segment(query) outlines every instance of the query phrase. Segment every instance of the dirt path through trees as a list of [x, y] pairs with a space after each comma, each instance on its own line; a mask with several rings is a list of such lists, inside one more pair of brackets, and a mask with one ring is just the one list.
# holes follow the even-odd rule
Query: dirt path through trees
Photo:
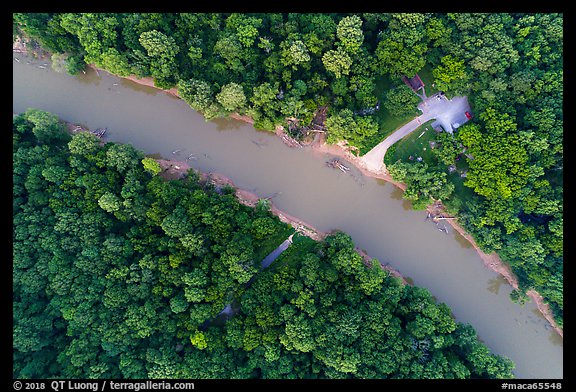
[[[338, 156], [345, 159], [355, 166], [366, 176], [383, 180], [393, 184], [402, 190], [406, 190], [406, 185], [395, 181], [387, 172], [380, 170], [375, 170], [343, 145], [329, 145], [324, 142], [324, 138], [319, 138], [318, 142], [311, 145], [312, 150]], [[447, 222], [462, 235], [476, 250], [483, 261], [486, 267], [500, 274], [517, 290], [518, 282], [508, 265], [504, 263], [496, 253], [487, 254], [482, 251], [470, 235], [454, 219]], [[283, 221], [301, 229], [305, 234], [314, 239], [324, 238], [326, 234], [319, 231], [295, 217], [289, 215], [271, 206], [273, 212]], [[542, 295], [530, 289], [526, 294], [533, 300], [540, 311], [556, 332], [563, 337], [563, 331], [555, 321], [550, 308], [544, 301]], [[256, 194], [241, 190], [237, 190], [237, 196], [241, 202], [255, 205], [259, 198]], [[131, 76], [125, 78], [134, 82], [156, 88], [151, 77], [141, 78]], [[232, 118], [252, 124], [252, 119], [235, 113]], [[211, 176], [216, 176], [221, 180], [232, 185], [232, 181], [223, 176], [212, 173]], [[177, 88], [163, 91], [178, 97]], [[176, 166], [186, 167], [190, 165], [180, 162]], [[188, 169], [181, 169], [186, 173]], [[165, 161], [169, 164], [173, 161]], [[431, 204], [428, 209], [433, 208]]]

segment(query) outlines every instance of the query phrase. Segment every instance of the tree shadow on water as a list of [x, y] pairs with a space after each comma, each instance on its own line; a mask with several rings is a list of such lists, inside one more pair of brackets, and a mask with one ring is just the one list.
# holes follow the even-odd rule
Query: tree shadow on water
[[215, 124], [216, 124], [216, 129], [219, 131], [230, 131], [239, 129], [247, 125], [247, 124], [241, 121], [235, 119], [229, 118], [217, 118], [210, 121]]

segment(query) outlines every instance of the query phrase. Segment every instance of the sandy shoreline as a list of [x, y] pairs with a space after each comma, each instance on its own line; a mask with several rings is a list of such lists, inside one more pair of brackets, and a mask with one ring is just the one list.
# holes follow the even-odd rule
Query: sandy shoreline
[[[228, 185], [235, 189], [235, 195], [241, 204], [254, 208], [261, 198], [253, 192], [237, 188], [231, 179], [219, 173], [212, 172], [206, 173], [193, 169], [199, 175], [201, 180], [208, 182], [218, 187], [222, 187]], [[279, 209], [269, 199], [270, 211], [283, 222], [290, 225], [302, 234], [315, 240], [320, 241], [330, 234], [321, 231], [315, 228], [310, 224]], [[183, 178], [192, 167], [185, 162], [161, 159], [156, 159], [163, 170], [162, 174], [164, 178], [171, 179], [176, 179]], [[380, 264], [381, 268], [388, 271], [391, 275], [400, 279], [404, 284], [408, 284], [407, 280], [396, 270], [391, 267]], [[355, 249], [363, 258], [365, 264], [369, 266], [369, 262], [372, 258], [359, 248]]]
[[[327, 153], [344, 159], [355, 166], [365, 176], [383, 180], [391, 183], [400, 189], [406, 191], [406, 184], [395, 181], [388, 173], [383, 171], [379, 172], [375, 172], [368, 169], [362, 161], [355, 155], [343, 146], [339, 145], [329, 145], [321, 140], [318, 142], [314, 142], [309, 146], [314, 150], [323, 153]], [[445, 220], [465, 239], [470, 242], [481, 258], [485, 266], [499, 274], [515, 289], [519, 288], [518, 281], [510, 266], [503, 262], [496, 252], [488, 254], [482, 251], [472, 237], [463, 227], [458, 224], [456, 219]], [[556, 332], [563, 338], [563, 330], [555, 321], [551, 310], [549, 306], [541, 295], [534, 290], [529, 290], [525, 294], [533, 300], [538, 309]], [[445, 210], [440, 201], [440, 207], [436, 202], [427, 207], [427, 211], [436, 216]], [[235, 113], [230, 117], [253, 124], [253, 120]], [[282, 129], [277, 129], [276, 134], [280, 137], [284, 133]], [[406, 283], [405, 279], [398, 273], [396, 274]]]
[[[452, 226], [458, 233], [472, 245], [482, 260], [485, 266], [499, 274], [515, 289], [519, 288], [518, 280], [508, 264], [504, 263], [496, 252], [488, 254], [482, 251], [470, 234], [460, 225], [457, 223], [457, 219], [449, 219], [445, 221]], [[403, 191], [407, 188], [405, 184], [394, 181], [388, 173], [368, 170], [362, 161], [344, 147], [339, 145], [328, 145], [321, 141], [312, 145], [312, 148], [318, 151], [334, 155], [346, 160], [357, 168], [366, 176], [383, 180], [391, 183]], [[563, 330], [559, 327], [554, 319], [551, 309], [542, 296], [536, 290], [529, 290], [525, 294], [533, 300], [538, 309], [558, 334], [563, 338]], [[427, 207], [427, 211], [433, 216], [442, 215], [448, 217], [449, 215], [440, 201], [431, 204]]]
[[[322, 153], [326, 153], [340, 157], [351, 163], [366, 176], [383, 180], [389, 182], [404, 191], [407, 188], [405, 184], [394, 181], [388, 173], [368, 170], [361, 160], [343, 146], [337, 145], [328, 145], [321, 140], [311, 144], [309, 148]], [[475, 249], [483, 261], [485, 266], [503, 276], [514, 289], [518, 289], [518, 280], [508, 265], [504, 263], [496, 253], [487, 254], [482, 251], [470, 235], [458, 224], [456, 219], [446, 221], [467, 240]], [[550, 308], [539, 293], [533, 290], [529, 290], [526, 295], [533, 300], [539, 310], [557, 333], [563, 338], [563, 332], [554, 319]], [[319, 231], [304, 222], [277, 209], [271, 204], [271, 209], [281, 220], [286, 218], [286, 223], [294, 225], [300, 225], [311, 230], [310, 236], [314, 235], [323, 238], [326, 234]], [[249, 192], [235, 188], [239, 200], [247, 203], [257, 202], [258, 196]], [[138, 78], [134, 74], [124, 78], [139, 84], [159, 89], [155, 85], [152, 77]], [[229, 117], [251, 124], [255, 123], [249, 116], [233, 113]], [[17, 41], [13, 46], [13, 51], [26, 53], [26, 46]], [[439, 209], [444, 210], [442, 206], [431, 204], [427, 209], [430, 213], [437, 214]], [[160, 89], [174, 96], [179, 98], [177, 87], [168, 90]], [[276, 134], [282, 138], [285, 134], [282, 127], [277, 127]], [[232, 181], [224, 176], [211, 173], [222, 180], [227, 181], [233, 186]], [[388, 270], [405, 281], [396, 270], [382, 266]], [[189, 165], [183, 162], [177, 162], [176, 166], [184, 167]], [[97, 70], [96, 66], [90, 65], [91, 68]]]

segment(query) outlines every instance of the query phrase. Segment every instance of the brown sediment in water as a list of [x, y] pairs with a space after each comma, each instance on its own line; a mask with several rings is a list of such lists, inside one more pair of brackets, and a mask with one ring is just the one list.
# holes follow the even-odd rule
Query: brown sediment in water
[[[351, 152], [349, 148], [343, 144], [330, 145], [325, 142], [321, 134], [309, 147], [314, 151], [333, 155], [346, 160], [352, 164], [367, 177], [383, 180], [392, 184], [402, 190], [406, 190], [406, 184], [395, 181], [385, 169], [377, 172], [368, 169], [358, 156]], [[470, 234], [454, 220], [446, 220], [458, 233], [474, 247], [486, 267], [503, 276], [514, 289], [518, 289], [518, 280], [508, 265], [503, 262], [495, 252], [490, 254], [484, 253], [476, 243]], [[563, 330], [555, 321], [550, 307], [539, 293], [530, 289], [526, 294], [534, 301], [537, 307], [556, 332], [563, 338]], [[133, 74], [124, 78], [139, 84], [159, 89], [179, 98], [177, 88], [172, 88], [168, 90], [161, 89], [154, 85], [154, 81], [152, 77], [139, 78]], [[285, 219], [287, 223], [297, 225], [299, 221], [303, 226], [311, 228], [316, 234], [310, 233], [321, 238], [325, 237], [327, 233], [322, 233], [314, 229], [300, 220], [276, 209], [280, 220]], [[230, 117], [250, 124], [254, 124], [253, 118], [233, 112]], [[246, 191], [237, 191], [237, 195], [241, 196], [243, 202], [253, 202], [253, 197], [258, 197]], [[16, 41], [13, 46], [14, 52], [27, 53], [21, 42]], [[434, 211], [440, 208], [445, 210], [443, 206], [436, 203], [428, 206], [427, 211]], [[280, 137], [284, 137], [286, 133], [282, 127], [278, 126], [275, 133]], [[186, 163], [176, 162], [175, 166], [191, 168]], [[108, 72], [93, 65], [89, 65], [93, 69]], [[170, 168], [167, 173], [172, 172], [176, 169]], [[219, 175], [221, 179], [226, 177]], [[177, 176], [182, 174], [173, 173]]]
[[[509, 265], [502, 261], [496, 252], [486, 253], [481, 249], [472, 237], [457, 221], [457, 219], [447, 219], [446, 222], [452, 226], [458, 233], [462, 237], [469, 242], [479, 255], [486, 267], [498, 273], [516, 290], [519, 288], [518, 279], [511, 269]], [[540, 312], [558, 334], [563, 338], [563, 329], [556, 323], [549, 305], [545, 302], [543, 297], [535, 290], [529, 290], [525, 294], [532, 299]], [[427, 210], [434, 216], [445, 214], [445, 208], [440, 201], [429, 205]]]
[[[237, 188], [231, 179], [219, 173], [212, 172], [206, 173], [194, 169], [202, 181], [208, 182], [218, 187], [229, 186], [235, 189], [235, 195], [241, 204], [251, 207], [255, 207], [262, 198], [252, 192]], [[283, 222], [290, 225], [302, 234], [311, 238], [317, 241], [324, 239], [329, 233], [322, 232], [311, 225], [279, 209], [269, 200], [270, 211]], [[163, 171], [160, 175], [164, 178], [169, 179], [179, 179], [184, 178], [192, 167], [187, 163], [173, 160], [157, 159]], [[400, 279], [403, 284], [408, 284], [407, 280], [397, 271], [390, 266], [379, 263], [382, 269], [388, 271], [390, 275]], [[373, 259], [363, 250], [356, 248], [356, 251], [362, 256], [363, 260], [367, 266], [371, 266], [370, 261]]]

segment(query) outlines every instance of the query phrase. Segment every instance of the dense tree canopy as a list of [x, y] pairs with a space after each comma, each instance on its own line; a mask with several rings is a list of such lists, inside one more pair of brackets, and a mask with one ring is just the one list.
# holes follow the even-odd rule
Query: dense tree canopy
[[[240, 204], [228, 188], [216, 189], [191, 170], [183, 180], [165, 180], [156, 161], [127, 144], [101, 143], [93, 134], [81, 132], [70, 137], [54, 115], [32, 109], [13, 118], [14, 201], [13, 220], [13, 374], [15, 378], [468, 378], [511, 378], [512, 362], [489, 352], [469, 326], [456, 323], [445, 304], [437, 304], [427, 290], [399, 283], [374, 261], [364, 263], [349, 236], [337, 232], [320, 243], [297, 234], [294, 244], [269, 268], [258, 273], [259, 254], [267, 254], [293, 231], [271, 214], [263, 202], [253, 209]], [[219, 321], [217, 314], [231, 301], [236, 311], [226, 322]]]
[[406, 84], [401, 84], [387, 91], [383, 104], [392, 114], [399, 115], [414, 112], [414, 109], [419, 102], [419, 99]]
[[[367, 151], [415, 111], [418, 98], [399, 82], [400, 75], [430, 77], [425, 88], [444, 91], [447, 96], [467, 95], [474, 118], [457, 130], [453, 138], [438, 136], [432, 159], [423, 164], [407, 161], [389, 167], [409, 185], [406, 196], [420, 208], [431, 198], [440, 198], [486, 252], [497, 251], [518, 276], [521, 293], [533, 288], [542, 294], [562, 326], [563, 302], [563, 14], [551, 13], [391, 13], [383, 14], [245, 13], [14, 13], [14, 32], [23, 33], [62, 58], [68, 70], [76, 73], [85, 62], [121, 75], [151, 76], [160, 88], [176, 87], [184, 100], [209, 119], [239, 111], [252, 117], [257, 128], [275, 131], [277, 125], [297, 124], [293, 137], [310, 127], [319, 108], [326, 111], [324, 126], [329, 144], [345, 141], [350, 147]], [[32, 176], [19, 186], [31, 191], [32, 203], [42, 203], [46, 197], [37, 190], [65, 179], [69, 172], [86, 170], [87, 164], [123, 165], [121, 157], [108, 157], [106, 153], [74, 155], [65, 170], [57, 166], [31, 170]], [[106, 192], [100, 189], [113, 178], [82, 175], [83, 192], [100, 199]], [[132, 219], [143, 214], [140, 199], [131, 199], [112, 213], [119, 219]], [[241, 268], [242, 251], [224, 257], [232, 270]], [[70, 149], [92, 149], [93, 141], [75, 138]], [[42, 144], [56, 142], [53, 138], [40, 127], [36, 132]], [[116, 207], [112, 197], [107, 196], [102, 201], [109, 209]], [[461, 168], [462, 177], [448, 170], [457, 166]], [[43, 122], [42, 115], [29, 121]], [[118, 197], [120, 190], [110, 193]]]

